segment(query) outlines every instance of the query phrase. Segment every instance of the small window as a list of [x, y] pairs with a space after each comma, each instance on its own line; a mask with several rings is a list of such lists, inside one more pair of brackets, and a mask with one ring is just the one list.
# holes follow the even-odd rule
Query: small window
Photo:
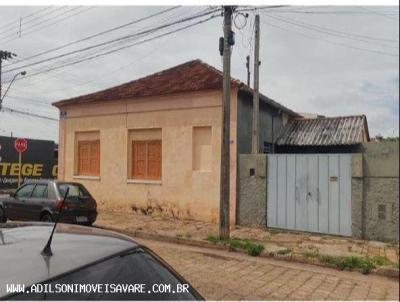
[[35, 188], [32, 193], [32, 198], [42, 198], [47, 199], [48, 197], [48, 192], [47, 185], [45, 185], [37, 184]]
[[96, 176], [100, 176], [100, 140], [95, 140], [91, 141], [78, 141], [78, 164], [77, 169], [78, 175]]
[[33, 184], [28, 184], [19, 189], [16, 193], [16, 197], [21, 198], [23, 198], [30, 197], [34, 188], [35, 185]]
[[211, 143], [211, 138], [212, 134], [211, 127], [207, 126], [201, 127], [194, 127], [193, 130], [193, 170], [198, 171], [211, 171], [212, 152]]
[[161, 179], [162, 159], [162, 147], [161, 140], [150, 140], [148, 141], [132, 141], [132, 164], [131, 175], [132, 179], [140, 179], [159, 180]]

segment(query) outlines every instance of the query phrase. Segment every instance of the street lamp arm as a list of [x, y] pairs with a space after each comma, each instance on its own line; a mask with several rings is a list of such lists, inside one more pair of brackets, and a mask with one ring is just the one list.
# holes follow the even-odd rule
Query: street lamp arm
[[27, 73], [25, 71], [15, 74], [13, 78], [9, 84], [3, 96], [0, 95], [0, 108], [1, 110], [1, 106], [4, 99], [11, 86], [17, 77], [17, 76], [21, 75], [23, 76]]

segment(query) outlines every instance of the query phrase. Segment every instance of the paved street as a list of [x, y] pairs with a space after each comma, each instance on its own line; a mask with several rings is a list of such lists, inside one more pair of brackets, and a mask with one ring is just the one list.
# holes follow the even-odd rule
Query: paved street
[[256, 300], [399, 300], [399, 285], [397, 280], [373, 275], [363, 275], [357, 272], [348, 272], [315, 266], [250, 256], [224, 251], [137, 239], [142, 243], [152, 249], [169, 263], [195, 287], [206, 299], [219, 300], [239, 300], [243, 299]]

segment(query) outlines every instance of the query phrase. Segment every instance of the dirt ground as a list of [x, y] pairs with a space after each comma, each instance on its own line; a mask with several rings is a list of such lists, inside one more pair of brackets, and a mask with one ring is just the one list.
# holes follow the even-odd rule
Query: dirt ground
[[[300, 233], [256, 228], [233, 226], [231, 229], [231, 237], [254, 240], [264, 245], [265, 251], [270, 253], [285, 250], [289, 250], [294, 253], [300, 254], [313, 253], [335, 256], [379, 256], [391, 262], [391, 265], [398, 268], [399, 256], [399, 247], [398, 243], [386, 243], [374, 241], [367, 241], [354, 239], [345, 237], [325, 235], [319, 235], [307, 233]], [[190, 220], [183, 220], [160, 216], [143, 214], [132, 211], [131, 212], [109, 211], [100, 210], [98, 218], [95, 224], [98, 226], [116, 228], [127, 231], [132, 231], [139, 230], [172, 237], [199, 240], [204, 240], [210, 235], [218, 235], [218, 230], [217, 225], [208, 223]]]

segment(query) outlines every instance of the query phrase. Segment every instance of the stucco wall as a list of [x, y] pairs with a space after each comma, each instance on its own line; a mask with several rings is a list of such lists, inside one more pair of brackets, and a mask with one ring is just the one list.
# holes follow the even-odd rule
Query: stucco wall
[[239, 157], [239, 171], [238, 204], [238, 210], [237, 223], [241, 225], [261, 227], [266, 227], [267, 207], [267, 154], [261, 154], [256, 155], [248, 154], [241, 154]]
[[[79, 181], [85, 185], [98, 201], [99, 207], [117, 210], [128, 210], [133, 206], [141, 208], [149, 206], [162, 208], [171, 215], [214, 222], [218, 222], [219, 198], [221, 123], [221, 91], [207, 91], [203, 92], [128, 100], [77, 105], [60, 108], [67, 116], [60, 121], [60, 155], [59, 159], [60, 179]], [[128, 180], [129, 129], [154, 129], [161, 129], [162, 145], [162, 176], [161, 183], [133, 183]], [[76, 131], [100, 131], [100, 145], [101, 159], [99, 179], [89, 179], [74, 175], [74, 143]], [[193, 171], [192, 154], [192, 135], [194, 126], [212, 126], [211, 149], [211, 171]], [[236, 91], [232, 91], [231, 120], [231, 176], [230, 201], [231, 222], [235, 223], [236, 179]]]
[[362, 159], [353, 157], [352, 193], [353, 213], [353, 236], [372, 240], [393, 241], [399, 241], [399, 144], [396, 142], [372, 142], [363, 144], [363, 154]]

